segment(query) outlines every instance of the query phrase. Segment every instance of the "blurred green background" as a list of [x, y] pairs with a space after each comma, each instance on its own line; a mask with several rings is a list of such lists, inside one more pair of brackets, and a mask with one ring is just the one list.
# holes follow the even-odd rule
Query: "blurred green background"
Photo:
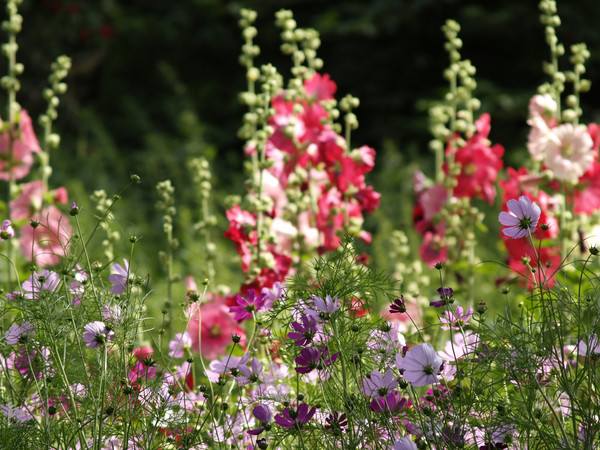
[[[156, 0], [25, 0], [20, 10], [25, 18], [17, 60], [26, 64], [18, 101], [36, 117], [46, 108], [41, 96], [52, 61], [61, 53], [73, 57], [73, 68], [67, 80], [70, 89], [62, 101], [56, 128], [63, 138], [60, 149], [52, 154], [52, 187], [67, 186], [72, 200], [79, 200], [93, 222], [88, 199], [90, 192], [103, 187], [110, 194], [117, 192], [128, 182], [130, 173], [141, 175], [142, 184], [128, 191], [116, 210], [116, 225], [125, 237], [134, 233], [142, 236], [140, 259], [147, 271], [160, 270], [160, 261], [152, 256], [165, 245], [160, 216], [154, 209], [157, 182], [170, 177], [175, 187], [179, 216], [175, 231], [182, 244], [177, 254], [180, 275], [197, 274], [202, 271], [202, 256], [190, 226], [198, 218], [185, 161], [194, 156], [205, 156], [212, 163], [215, 198], [213, 207], [220, 221], [212, 236], [221, 236], [226, 228], [223, 199], [227, 194], [243, 194], [242, 142], [235, 136], [244, 112], [237, 95], [245, 86], [245, 71], [237, 62], [242, 41], [237, 23], [241, 7], [256, 9], [258, 13], [256, 42], [263, 50], [256, 63], [274, 63], [285, 77], [291, 64], [279, 51], [279, 33], [274, 24], [274, 12], [282, 8], [292, 9], [299, 26], [316, 28], [321, 34], [322, 46], [318, 55], [325, 60], [324, 70], [338, 85], [337, 99], [350, 92], [362, 102], [356, 113], [361, 126], [353, 135], [353, 144], [373, 146], [377, 152], [376, 168], [368, 180], [382, 195], [382, 208], [366, 225], [376, 235], [373, 258], [384, 268], [390, 265], [382, 241], [376, 237], [398, 227], [410, 227], [412, 206], [411, 175], [416, 166], [433, 175], [433, 157], [428, 150], [428, 104], [441, 98], [447, 88], [441, 73], [447, 65], [441, 26], [450, 17], [462, 24], [463, 53], [477, 68], [478, 96], [482, 101], [481, 111], [492, 114], [491, 140], [505, 145], [505, 166], [515, 166], [526, 159], [527, 105], [537, 86], [546, 80], [541, 67], [548, 54], [536, 1], [382, 0], [182, 0], [169, 2]], [[592, 53], [587, 74], [594, 84], [600, 77], [600, 10], [593, 1], [559, 1], [559, 13], [564, 21], [558, 33], [565, 46], [584, 41]], [[217, 282], [239, 282], [239, 262], [230, 243], [220, 242]], [[583, 98], [584, 122], [600, 121], [600, 87], [596, 86]], [[562, 58], [562, 69], [568, 69], [568, 58]]]

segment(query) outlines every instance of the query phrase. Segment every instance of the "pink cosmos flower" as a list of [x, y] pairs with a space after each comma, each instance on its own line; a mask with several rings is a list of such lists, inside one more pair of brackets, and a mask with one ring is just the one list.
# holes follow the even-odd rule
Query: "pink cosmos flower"
[[414, 386], [423, 386], [435, 383], [437, 382], [437, 377], [443, 362], [441, 358], [436, 354], [434, 348], [429, 344], [425, 343], [412, 348], [407, 353], [404, 358], [400, 353], [396, 358], [396, 366], [401, 372], [404, 378]]
[[15, 345], [19, 343], [23, 343], [30, 336], [35, 335], [35, 325], [25, 320], [21, 325], [14, 324], [10, 327], [5, 336], [8, 345]]
[[18, 180], [25, 177], [29, 172], [34, 161], [33, 154], [42, 152], [32, 126], [31, 119], [26, 110], [21, 110], [19, 114], [19, 126], [16, 137], [12, 144], [12, 161], [7, 161], [10, 149], [10, 138], [8, 132], [0, 134], [0, 180], [8, 181], [10, 178], [10, 171], [13, 171], [13, 179]]
[[93, 349], [105, 344], [107, 342], [111, 342], [114, 338], [114, 332], [108, 329], [104, 323], [100, 321], [97, 321], [86, 324], [84, 327], [85, 330], [83, 334], [83, 338], [86, 343], [86, 347]]
[[175, 358], [180, 358], [184, 356], [184, 349], [192, 347], [192, 340], [187, 331], [183, 333], [177, 333], [174, 338], [169, 344], [169, 356]]
[[128, 261], [125, 259], [123, 259], [124, 264], [122, 267], [119, 263], [115, 263], [111, 266], [114, 272], [109, 276], [109, 280], [111, 284], [110, 292], [113, 294], [122, 294], [126, 292], [129, 279], [131, 275]]
[[365, 395], [372, 398], [381, 398], [385, 397], [397, 387], [398, 383], [392, 371], [388, 369], [383, 376], [380, 371], [374, 370], [371, 373], [370, 378], [363, 378], [363, 386]]
[[511, 199], [506, 203], [510, 213], [503, 211], [499, 213], [499, 222], [508, 228], [502, 229], [503, 234], [514, 239], [518, 239], [527, 236], [535, 231], [541, 214], [541, 209], [534, 201], [533, 204], [527, 196], [520, 196], [518, 200]]
[[594, 159], [593, 142], [586, 127], [582, 125], [574, 126], [571, 124], [563, 124], [551, 130], [545, 149], [545, 164], [549, 169], [553, 171], [555, 177], [559, 180], [567, 182], [576, 183], [580, 177], [584, 174]]
[[[188, 324], [188, 332], [191, 338], [194, 351], [201, 354], [208, 359], [213, 359], [224, 352], [226, 347], [232, 343], [232, 335], [236, 333], [236, 321], [219, 298], [213, 302], [201, 305], [199, 311], [201, 318], [201, 324], [199, 327], [199, 315], [197, 310]], [[199, 330], [201, 341], [201, 350], [200, 348]]]
[[38, 266], [46, 266], [58, 264], [68, 251], [69, 241], [72, 230], [68, 217], [63, 214], [59, 209], [51, 205], [43, 210], [31, 219], [39, 223], [35, 229], [31, 226], [25, 226], [21, 228], [19, 240], [21, 252], [27, 259], [33, 258]]
[[0, 232], [0, 240], [7, 240], [12, 238], [15, 234], [11, 221], [7, 219], [2, 222], [2, 224]]
[[53, 293], [60, 282], [60, 276], [55, 272], [43, 269], [38, 273], [32, 274], [23, 284], [23, 290], [26, 298], [31, 299], [39, 299], [44, 292]]
[[464, 313], [462, 306], [457, 306], [455, 313], [449, 311], [445, 311], [445, 317], [441, 317], [439, 321], [443, 324], [440, 329], [447, 330], [459, 330], [465, 326], [466, 326], [468, 321], [471, 317], [473, 312], [473, 308], [469, 307]]
[[17, 407], [10, 404], [0, 404], [0, 411], [9, 421], [11, 420], [18, 423], [23, 423], [34, 419], [33, 415], [26, 409], [22, 407]]

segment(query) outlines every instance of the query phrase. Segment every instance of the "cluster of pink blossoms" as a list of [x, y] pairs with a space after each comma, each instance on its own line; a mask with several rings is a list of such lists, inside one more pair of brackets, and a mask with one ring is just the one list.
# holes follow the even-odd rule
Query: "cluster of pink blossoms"
[[[10, 202], [10, 219], [15, 227], [20, 228], [19, 239], [21, 252], [27, 260], [34, 260], [38, 266], [45, 266], [56, 265], [65, 255], [72, 230], [66, 215], [53, 204], [67, 203], [67, 192], [64, 186], [50, 192], [43, 192], [42, 181], [34, 181], [18, 185], [19, 196]], [[25, 178], [29, 173], [34, 161], [34, 154], [42, 152], [32, 126], [31, 119], [26, 111], [22, 110], [19, 114], [19, 125], [16, 131], [6, 131], [0, 135], [0, 180], [11, 181], [16, 181]], [[29, 225], [30, 220], [37, 224], [35, 228]], [[43, 207], [44, 203], [49, 206]]]
[[[328, 75], [315, 74], [310, 80], [304, 82], [305, 97], [301, 99], [287, 100], [285, 92], [279, 93], [271, 103], [276, 113], [268, 120], [274, 131], [266, 142], [265, 157], [271, 166], [262, 173], [262, 198], [270, 198], [274, 207], [267, 214], [270, 220], [268, 234], [276, 237], [275, 243], [261, 242], [261, 252], [270, 254], [272, 262], [269, 267], [264, 267], [256, 278], [242, 287], [241, 292], [245, 295], [249, 289], [271, 288], [276, 281], [282, 282], [291, 274], [294, 255], [294, 242], [302, 242], [302, 251], [323, 253], [337, 248], [344, 231], [351, 232], [369, 243], [371, 235], [362, 229], [363, 214], [373, 212], [379, 205], [380, 194], [366, 184], [365, 175], [374, 168], [375, 150], [365, 146], [349, 151], [343, 137], [336, 133], [327, 122], [329, 114], [321, 102], [332, 100], [337, 87]], [[230, 224], [225, 236], [233, 241], [242, 260], [242, 268], [244, 272], [249, 270], [257, 243], [257, 214], [243, 210], [237, 205], [226, 212]], [[303, 208], [298, 205], [296, 199], [303, 196], [311, 199], [311, 204]], [[245, 152], [250, 155], [256, 152], [255, 147], [248, 147]], [[258, 195], [251, 192], [250, 196]]]

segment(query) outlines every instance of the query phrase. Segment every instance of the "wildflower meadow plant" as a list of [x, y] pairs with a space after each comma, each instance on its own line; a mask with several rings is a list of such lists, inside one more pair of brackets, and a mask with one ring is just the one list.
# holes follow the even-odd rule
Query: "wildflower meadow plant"
[[[186, 212], [169, 180], [159, 182], [156, 192], [166, 244], [158, 257], [163, 274], [148, 276], [136, 249], [145, 242], [136, 233], [121, 241], [114, 225], [124, 190], [112, 196], [100, 189], [91, 194], [91, 208], [82, 201], [69, 202], [66, 188], [52, 188], [50, 154], [59, 148], [60, 139], [52, 130], [71, 60], [60, 56], [52, 66], [42, 116], [43, 138], [38, 142], [32, 118], [16, 101], [20, 86], [16, 39], [22, 23], [17, 0], [7, 0], [4, 29], [8, 34], [8, 72], [0, 84], [7, 92], [7, 114], [0, 129], [0, 178], [6, 185], [0, 240], [2, 294], [0, 312], [0, 440], [2, 448], [105, 449], [319, 448], [444, 449], [597, 449], [600, 441], [600, 346], [599, 247], [592, 245], [594, 223], [600, 213], [598, 149], [600, 126], [583, 122], [579, 96], [590, 88], [583, 76], [589, 52], [582, 43], [570, 48], [570, 70], [560, 71], [559, 59], [566, 52], [555, 31], [560, 24], [555, 1], [541, 0], [540, 7], [551, 57], [544, 67], [551, 78], [531, 100], [523, 117], [528, 126], [528, 166], [505, 169], [503, 146], [490, 142], [491, 115], [477, 112], [483, 103], [475, 97], [475, 65], [461, 56], [460, 25], [449, 20], [443, 28], [451, 66], [444, 72], [451, 89], [430, 111], [436, 173], [430, 181], [421, 171], [414, 174], [414, 229], [390, 233], [390, 254], [402, 259], [392, 277], [377, 267], [361, 249], [373, 239], [364, 219], [379, 208], [381, 197], [366, 180], [375, 165], [376, 150], [353, 143], [359, 100], [349, 95], [336, 100], [337, 87], [317, 55], [320, 39], [316, 30], [300, 28], [290, 10], [276, 13], [284, 53], [292, 58], [292, 72], [288, 80], [271, 64], [258, 65], [256, 11], [241, 9], [242, 55], [248, 86], [240, 97], [247, 109], [240, 132], [247, 171], [244, 195], [227, 198], [220, 221], [211, 212], [211, 169], [206, 158], [188, 162], [202, 217], [195, 227], [205, 259], [202, 273], [178, 275], [193, 239], [180, 246], [179, 221]], [[237, 258], [238, 278], [228, 286], [219, 285], [221, 243], [214, 232], [224, 223], [221, 232]], [[478, 254], [491, 248], [504, 252], [494, 263]], [[494, 223], [484, 223], [484, 212], [493, 211]], [[127, 189], [142, 182], [132, 173]], [[88, 230], [83, 216], [94, 219]]]

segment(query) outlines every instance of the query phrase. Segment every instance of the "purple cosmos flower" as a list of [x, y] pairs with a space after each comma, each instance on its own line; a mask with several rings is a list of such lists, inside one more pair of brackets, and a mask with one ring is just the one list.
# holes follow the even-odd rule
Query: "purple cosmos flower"
[[20, 343], [24, 343], [27, 339], [27, 337], [35, 335], [35, 326], [29, 322], [25, 321], [20, 325], [14, 324], [10, 327], [5, 336], [8, 345], [14, 345]]
[[498, 219], [500, 223], [506, 227], [502, 229], [504, 235], [511, 238], [518, 239], [529, 235], [535, 231], [541, 214], [541, 208], [534, 202], [532, 203], [530, 199], [525, 196], [520, 196], [518, 200], [513, 199], [507, 201], [507, 206], [511, 213], [503, 211], [499, 213]]
[[83, 338], [89, 348], [93, 349], [113, 340], [114, 338], [114, 332], [106, 327], [105, 323], [100, 321], [95, 321], [88, 324], [84, 326], [85, 331], [83, 334]]
[[409, 436], [405, 436], [400, 440], [394, 443], [393, 447], [392, 445], [392, 450], [418, 450], [418, 448], [416, 444], [411, 440]]
[[13, 364], [13, 368], [18, 371], [23, 377], [31, 380], [34, 379], [40, 379], [44, 376], [51, 376], [54, 372], [50, 358], [50, 350], [47, 348], [42, 346], [36, 349], [31, 348], [27, 345], [23, 345], [18, 347], [14, 354]]
[[0, 404], [0, 412], [6, 417], [10, 420], [15, 422], [20, 423], [26, 422], [34, 419], [31, 413], [26, 409], [22, 407], [17, 407], [10, 404]]
[[391, 413], [395, 413], [403, 409], [407, 406], [407, 400], [403, 397], [401, 393], [397, 391], [391, 391], [387, 396], [373, 399], [369, 407], [374, 411], [380, 413], [390, 412]]
[[316, 296], [312, 296], [312, 301], [314, 309], [308, 307], [305, 311], [305, 313], [316, 318], [317, 319], [328, 320], [331, 315], [339, 309], [338, 299], [336, 295], [333, 299], [330, 295], [326, 295], [326, 299]]
[[400, 298], [396, 298], [390, 307], [389, 313], [390, 312], [391, 314], [398, 313], [405, 313], [406, 311], [406, 305], [403, 295], [402, 297], [402, 294]]
[[300, 318], [302, 325], [298, 322], [293, 322], [291, 326], [296, 332], [287, 333], [289, 339], [296, 340], [295, 345], [298, 346], [302, 346], [310, 344], [318, 331], [318, 327], [317, 322], [312, 316], [307, 316], [305, 315]]
[[316, 369], [318, 370], [322, 370], [334, 363], [338, 356], [336, 352], [331, 358], [327, 359], [328, 355], [328, 350], [325, 346], [319, 349], [311, 348], [304, 348], [295, 360], [298, 365], [295, 369], [298, 373], [306, 374], [311, 372]]
[[466, 326], [468, 321], [471, 317], [473, 312], [473, 308], [469, 307], [466, 312], [463, 312], [463, 308], [461, 306], [457, 306], [455, 313], [449, 311], [445, 311], [445, 317], [440, 317], [440, 322], [444, 324], [444, 325], [440, 327], [444, 330], [459, 330], [465, 326]]
[[253, 414], [255, 418], [261, 422], [261, 427], [251, 430], [247, 430], [247, 433], [251, 435], [257, 435], [261, 434], [265, 430], [269, 431], [271, 427], [272, 414], [270, 409], [267, 405], [259, 404], [253, 408], [252, 414]]
[[441, 358], [436, 354], [434, 349], [431, 345], [426, 343], [414, 347], [408, 351], [404, 358], [399, 354], [396, 358], [396, 363], [397, 367], [401, 372], [406, 380], [414, 386], [423, 386], [437, 382], [437, 377], [443, 362]]
[[192, 347], [192, 340], [187, 331], [183, 333], [177, 333], [174, 338], [169, 344], [169, 356], [175, 358], [179, 358], [184, 356], [184, 349]]
[[264, 310], [268, 310], [272, 309], [272, 305], [286, 294], [286, 284], [276, 281], [273, 285], [271, 289], [264, 287], [260, 290], [265, 300], [263, 308]]
[[379, 371], [375, 370], [372, 371], [370, 378], [363, 379], [364, 394], [372, 398], [380, 398], [385, 397], [399, 385], [392, 371], [388, 369], [383, 377]]
[[297, 410], [290, 407], [284, 409], [281, 414], [277, 414], [275, 417], [275, 422], [285, 429], [296, 429], [300, 430], [314, 415], [316, 411], [316, 407], [312, 407], [309, 411], [309, 404], [303, 403], [298, 406]]
[[585, 341], [581, 340], [578, 344], [577, 348], [580, 355], [586, 356], [591, 353], [592, 354], [600, 354], [600, 342], [596, 334], [592, 334], [588, 337], [587, 344]]
[[2, 240], [6, 240], [10, 239], [14, 237], [15, 233], [10, 220], [7, 219], [2, 222], [2, 225], [0, 231], [0, 239]]
[[120, 295], [126, 292], [129, 278], [131, 275], [129, 268], [129, 264], [127, 260], [123, 259], [124, 264], [122, 267], [120, 264], [116, 263], [112, 265], [113, 273], [109, 276], [109, 280], [112, 285], [110, 289], [111, 293]]
[[241, 295], [237, 295], [236, 299], [237, 301], [237, 306], [230, 307], [229, 312], [231, 313], [235, 313], [234, 320], [246, 320], [252, 318], [253, 312], [258, 311], [262, 308], [265, 302], [265, 295], [262, 293], [257, 296], [254, 289], [248, 289], [247, 298], [242, 297]]
[[241, 375], [236, 376], [235, 381], [236, 379], [237, 384], [241, 386], [250, 384], [250, 383], [270, 381], [265, 378], [267, 375], [263, 373], [263, 365], [257, 358], [253, 358], [251, 363], [251, 367], [244, 365], [240, 365], [236, 368]]
[[335, 433], [341, 433], [345, 427], [347, 427], [348, 423], [346, 414], [341, 414], [335, 411], [325, 419], [326, 423], [323, 428], [333, 431]]
[[46, 292], [49, 293], [53, 293], [56, 289], [60, 281], [59, 275], [53, 271], [45, 270], [41, 270], [40, 273], [33, 273], [23, 284], [23, 290], [27, 299], [39, 299], [42, 294]]
[[438, 301], [431, 301], [429, 305], [438, 308], [436, 307], [441, 307], [445, 305], [454, 301], [453, 298], [453, 289], [449, 287], [443, 288], [445, 287], [441, 287], [437, 290], [440, 296], [440, 300]]

